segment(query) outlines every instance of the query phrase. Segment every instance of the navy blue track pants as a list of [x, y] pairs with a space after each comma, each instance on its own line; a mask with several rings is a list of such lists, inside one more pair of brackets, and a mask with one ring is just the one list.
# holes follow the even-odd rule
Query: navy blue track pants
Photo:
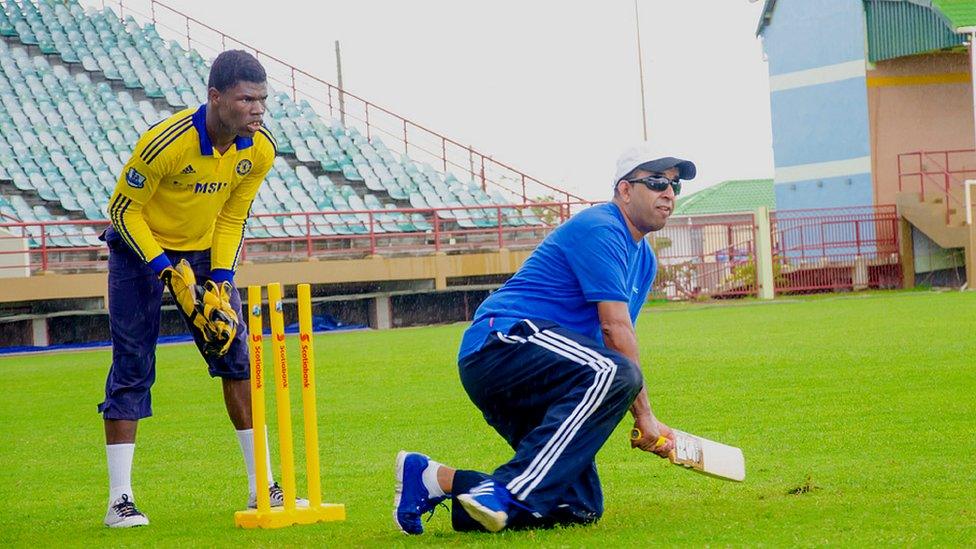
[[[510, 511], [509, 528], [533, 528], [596, 521], [603, 513], [603, 498], [594, 458], [629, 408], [644, 383], [639, 367], [627, 358], [589, 338], [544, 321], [522, 320], [506, 334], [498, 332], [490, 336], [481, 350], [462, 359], [459, 367], [462, 384], [473, 402], [482, 412], [486, 420], [515, 450], [515, 455], [491, 474], [459, 470], [455, 476], [453, 494], [462, 494], [489, 476], [506, 487], [519, 504]], [[480, 528], [456, 502], [451, 506], [455, 530], [476, 530]]]

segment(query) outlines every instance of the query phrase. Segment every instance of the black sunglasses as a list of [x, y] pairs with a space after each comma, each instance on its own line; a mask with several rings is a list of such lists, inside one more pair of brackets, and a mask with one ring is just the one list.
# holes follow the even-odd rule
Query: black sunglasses
[[657, 176], [651, 175], [643, 178], [627, 180], [629, 183], [636, 184], [643, 184], [648, 188], [656, 192], [664, 192], [670, 184], [675, 196], [679, 195], [681, 191], [681, 182], [679, 179], [671, 180], [663, 176]]

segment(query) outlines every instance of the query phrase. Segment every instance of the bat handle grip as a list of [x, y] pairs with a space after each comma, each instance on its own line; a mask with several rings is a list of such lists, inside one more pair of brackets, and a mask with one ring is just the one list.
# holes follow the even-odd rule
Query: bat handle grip
[[[630, 436], [631, 441], [635, 441], [640, 439], [644, 436], [639, 428], [632, 428]], [[666, 444], [668, 440], [664, 435], [660, 435], [658, 439], [655, 444], [654, 449], [660, 448]]]

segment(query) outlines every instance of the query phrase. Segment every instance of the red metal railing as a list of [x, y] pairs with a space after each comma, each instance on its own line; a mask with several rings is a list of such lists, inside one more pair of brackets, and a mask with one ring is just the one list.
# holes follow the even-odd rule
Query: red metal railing
[[[350, 258], [384, 255], [532, 248], [575, 211], [591, 204], [577, 202], [427, 209], [355, 210], [252, 215], [242, 253], [245, 261], [284, 262], [317, 258]], [[775, 291], [788, 293], [845, 289], [900, 287], [902, 278], [898, 248], [898, 218], [894, 205], [845, 209], [779, 211], [771, 214]], [[756, 225], [752, 213], [672, 218], [664, 229], [647, 236], [660, 262], [654, 290], [668, 299], [724, 298], [757, 294]], [[64, 272], [105, 270], [107, 250], [93, 235], [108, 225], [108, 221], [0, 222], [0, 276], [26, 276], [47, 270]], [[79, 246], [77, 239], [88, 239]]]
[[96, 235], [109, 225], [109, 221], [58, 221], [28, 222], [14, 221], [4, 218], [0, 223], [0, 278], [12, 276], [28, 276], [32, 274], [54, 270], [73, 271], [87, 271], [104, 269], [99, 253], [104, 251], [104, 244], [97, 240]]
[[264, 224], [264, 220], [272, 220], [280, 229], [277, 235], [271, 234], [246, 239], [242, 259], [281, 261], [286, 250], [289, 257], [319, 258], [449, 251], [470, 251], [535, 246], [556, 226], [567, 220], [572, 211], [590, 203], [548, 203], [529, 206], [486, 206], [454, 208], [361, 210], [254, 215], [250, 223], [252, 236]]
[[897, 208], [893, 204], [837, 209], [796, 210], [772, 212], [770, 217], [773, 248], [775, 291], [786, 293], [849, 289], [902, 287], [902, 274], [898, 243], [899, 234]]
[[654, 290], [670, 299], [696, 299], [706, 297], [736, 297], [755, 294], [757, 290], [756, 275], [755, 225], [753, 213], [673, 217], [664, 229], [648, 236], [659, 260], [658, 273], [655, 280]]
[[[297, 259], [431, 253], [442, 251], [470, 251], [506, 248], [532, 247], [577, 210], [592, 204], [588, 202], [562, 202], [525, 205], [471, 206], [448, 208], [327, 211], [251, 215], [248, 226], [249, 237], [245, 239], [241, 259], [256, 261], [293, 261]], [[107, 247], [94, 236], [108, 225], [108, 221], [66, 221], [20, 222], [0, 222], [0, 276], [23, 276], [48, 271], [88, 271], [104, 269]]]
[[367, 137], [393, 140], [406, 156], [416, 161], [429, 162], [446, 172], [456, 170], [467, 174], [486, 190], [489, 186], [507, 191], [521, 203], [536, 202], [562, 202], [585, 201], [581, 197], [543, 182], [481, 152], [469, 145], [465, 145], [336, 86], [295, 66], [175, 9], [157, 0], [145, 0], [148, 4], [148, 13], [132, 7], [136, 0], [116, 0], [120, 18], [131, 15], [153, 23], [157, 29], [162, 28], [174, 33], [184, 39], [187, 48], [216, 54], [230, 46], [251, 50], [264, 65], [271, 83], [283, 86], [290, 91], [293, 101], [307, 100], [318, 109], [326, 109], [329, 117], [340, 118], [346, 126], [351, 122], [361, 127]]
[[923, 202], [927, 196], [941, 198], [945, 204], [945, 222], [949, 223], [953, 211], [961, 211], [965, 207], [958, 193], [962, 191], [964, 180], [976, 177], [976, 149], [961, 149], [941, 151], [921, 151], [898, 154], [898, 173], [899, 191], [918, 192]]

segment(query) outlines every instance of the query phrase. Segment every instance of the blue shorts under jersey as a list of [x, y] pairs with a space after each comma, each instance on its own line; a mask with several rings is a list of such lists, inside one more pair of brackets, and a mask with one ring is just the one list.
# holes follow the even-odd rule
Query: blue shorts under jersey
[[[164, 286], [150, 266], [110, 227], [103, 236], [109, 246], [108, 277], [109, 317], [112, 342], [112, 364], [106, 379], [104, 401], [97, 406], [104, 419], [138, 420], [152, 415], [151, 390], [156, 374], [156, 361], [155, 352], [161, 324], [160, 310]], [[247, 341], [247, 327], [244, 321], [238, 325], [236, 336], [227, 353], [220, 357], [204, 357], [211, 376], [237, 380], [248, 379], [250, 374]], [[166, 250], [166, 254], [174, 263], [186, 258], [201, 283], [212, 275], [210, 250], [190, 251]], [[230, 302], [238, 318], [243, 318], [239, 293], [235, 285], [230, 296]], [[198, 349], [202, 349], [203, 343], [201, 333], [190, 328]], [[185, 315], [181, 315], [188, 328], [191, 324]]]
[[634, 241], [618, 206], [611, 202], [587, 208], [559, 227], [540, 244], [515, 275], [485, 300], [477, 310], [472, 324], [465, 333], [459, 352], [459, 360], [479, 350], [489, 334], [498, 331], [505, 333], [517, 322], [523, 319], [546, 320], [602, 343], [602, 337], [596, 303], [603, 301], [628, 302], [631, 319], [635, 322], [656, 274], [657, 262], [653, 252], [646, 240]]

